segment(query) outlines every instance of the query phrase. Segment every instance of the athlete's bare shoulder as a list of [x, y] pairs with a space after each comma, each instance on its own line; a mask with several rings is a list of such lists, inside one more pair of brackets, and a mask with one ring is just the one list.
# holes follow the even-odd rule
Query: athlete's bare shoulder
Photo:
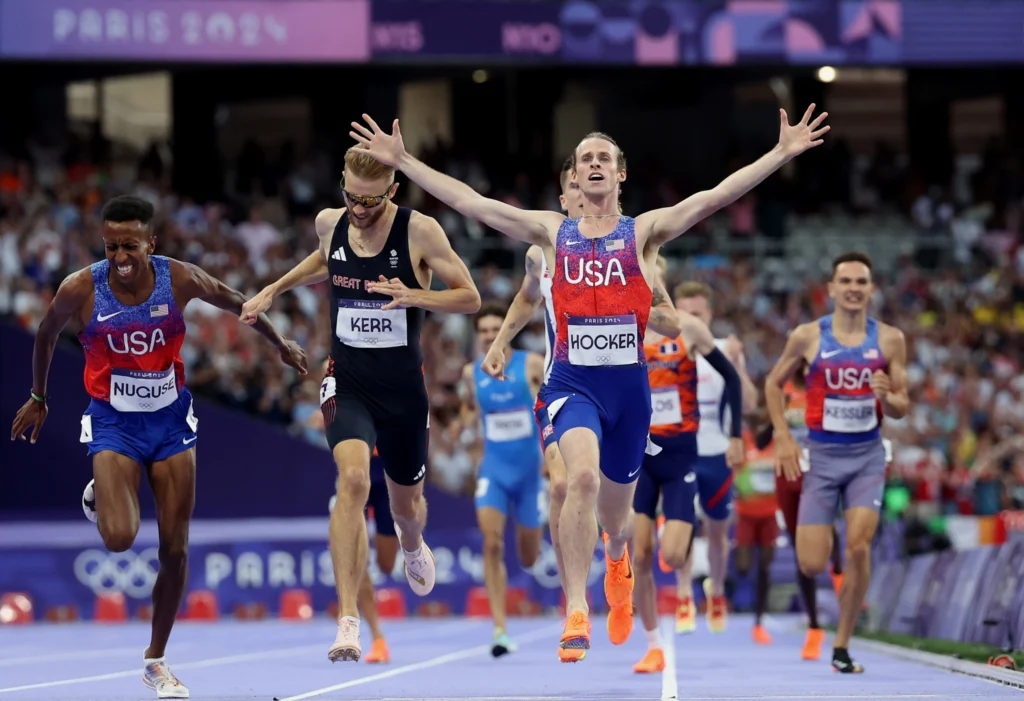
[[902, 330], [892, 325], [877, 321], [878, 325], [879, 344], [882, 348], [883, 353], [889, 356], [898, 351], [906, 345], [905, 335]]
[[91, 265], [67, 275], [59, 286], [54, 301], [60, 300], [62, 308], [67, 305], [82, 304], [94, 293], [94, 284]]
[[345, 212], [347, 208], [327, 208], [320, 211], [317, 216], [315, 222], [315, 226], [318, 236], [322, 239], [330, 237], [333, 233], [338, 223]]

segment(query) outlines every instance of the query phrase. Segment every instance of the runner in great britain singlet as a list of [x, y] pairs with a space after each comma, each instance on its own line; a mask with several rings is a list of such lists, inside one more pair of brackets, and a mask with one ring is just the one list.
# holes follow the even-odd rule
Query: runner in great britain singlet
[[884, 490], [886, 456], [880, 433], [882, 409], [871, 387], [871, 377], [876, 370], [888, 371], [888, 363], [880, 347], [877, 321], [868, 317], [865, 339], [858, 347], [841, 346], [832, 332], [832, 315], [819, 319], [820, 343], [818, 352], [806, 373], [807, 399], [806, 418], [809, 448], [809, 471], [804, 475], [798, 522], [802, 525], [832, 525], [840, 499], [844, 510], [859, 506], [879, 510]]
[[414, 270], [409, 251], [408, 229], [411, 210], [399, 207], [384, 246], [377, 256], [358, 257], [349, 243], [347, 214], [342, 215], [333, 234], [327, 259], [330, 287], [332, 345], [328, 370], [321, 386], [320, 399], [330, 449], [345, 440], [361, 440], [371, 447], [376, 446], [388, 476], [397, 484], [411, 486], [422, 480], [426, 471], [429, 405], [423, 377], [420, 331], [424, 314], [420, 308], [382, 309], [394, 299], [386, 295], [366, 292], [367, 282], [378, 282], [381, 275], [388, 279], [398, 278], [409, 289], [422, 289]]
[[95, 296], [93, 313], [88, 324], [78, 335], [85, 355], [84, 385], [92, 399], [82, 418], [80, 441], [86, 444], [90, 456], [107, 449], [124, 455], [146, 466], [192, 448], [197, 442], [197, 420], [192, 411], [192, 397], [185, 385], [185, 369], [179, 353], [187, 331], [184, 318], [174, 299], [171, 283], [170, 262], [166, 257], [151, 255], [149, 259], [154, 269], [155, 283], [150, 299], [140, 305], [128, 306], [118, 301], [109, 287], [109, 260], [99, 261], [91, 266]]
[[[694, 470], [697, 477], [697, 488], [702, 510], [708, 518], [721, 521], [729, 517], [732, 499], [731, 490], [734, 472], [728, 467], [725, 455], [730, 441], [725, 429], [731, 419], [725, 396], [725, 380], [702, 355], [697, 357], [697, 373], [698, 377], [697, 392], [701, 418], [697, 439], [698, 458]], [[723, 339], [715, 339], [715, 346], [724, 353], [727, 341]]]
[[557, 440], [570, 428], [585, 427], [595, 432], [600, 446], [600, 469], [608, 479], [625, 484], [637, 479], [647, 444], [651, 409], [650, 387], [642, 344], [652, 301], [652, 291], [642, 272], [637, 252], [633, 218], [621, 215], [615, 229], [605, 237], [590, 239], [579, 233], [579, 220], [566, 219], [560, 226], [555, 249], [556, 261], [552, 284], [555, 337], [552, 367], [541, 393]]
[[528, 379], [526, 361], [528, 353], [515, 349], [508, 361], [503, 382], [495, 380], [483, 372], [480, 362], [474, 365], [474, 385], [483, 428], [484, 442], [483, 456], [478, 475], [475, 499], [477, 509], [488, 507], [496, 509], [506, 516], [513, 515], [520, 526], [526, 528], [540, 528], [541, 471], [543, 456], [538, 447], [539, 428], [531, 409], [533, 398]]

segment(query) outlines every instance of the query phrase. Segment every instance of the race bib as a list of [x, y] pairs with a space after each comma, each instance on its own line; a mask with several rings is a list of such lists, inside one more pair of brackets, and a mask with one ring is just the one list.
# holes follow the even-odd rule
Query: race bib
[[860, 433], [870, 431], [878, 426], [878, 419], [876, 409], [876, 401], [873, 395], [868, 396], [850, 397], [827, 396], [824, 401], [822, 428], [826, 431], [840, 433]]
[[485, 414], [485, 433], [487, 440], [495, 442], [505, 442], [526, 439], [532, 437], [535, 420], [533, 413], [527, 408], [493, 412]]
[[321, 406], [330, 399], [336, 396], [336, 379], [332, 376], [326, 376], [321, 383], [320, 392], [320, 402]]
[[569, 316], [568, 321], [568, 355], [570, 364], [581, 366], [619, 366], [639, 363], [639, 333], [635, 315], [627, 315], [606, 317], [598, 316], [589, 317]]
[[397, 309], [385, 310], [381, 309], [389, 302], [381, 301], [351, 300], [339, 300], [336, 325], [336, 335], [341, 342], [349, 346], [361, 348], [386, 348], [407, 346], [407, 317], [405, 309]]
[[700, 402], [699, 406], [701, 425], [702, 427], [707, 426], [710, 428], [720, 428], [719, 404], [716, 400], [712, 402]]
[[752, 490], [758, 494], [771, 494], [775, 492], [775, 475], [773, 471], [765, 470], [750, 470], [750, 482]]
[[666, 387], [664, 388], [652, 389], [651, 395], [652, 401], [652, 411], [651, 426], [677, 425], [682, 424], [681, 406], [678, 388], [674, 387]]
[[117, 369], [111, 369], [110, 390], [110, 404], [115, 410], [123, 412], [154, 412], [173, 404], [178, 396], [174, 366], [164, 371], [148, 371]]

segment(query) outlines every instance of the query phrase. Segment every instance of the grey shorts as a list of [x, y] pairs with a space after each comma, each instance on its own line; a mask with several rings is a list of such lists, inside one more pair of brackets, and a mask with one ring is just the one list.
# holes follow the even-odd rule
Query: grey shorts
[[885, 452], [881, 439], [849, 444], [838, 444], [809, 441], [809, 470], [804, 476], [799, 508], [798, 525], [830, 525], [834, 523], [837, 509], [841, 504], [844, 511], [854, 507], [863, 507], [880, 511], [884, 492], [886, 467]]

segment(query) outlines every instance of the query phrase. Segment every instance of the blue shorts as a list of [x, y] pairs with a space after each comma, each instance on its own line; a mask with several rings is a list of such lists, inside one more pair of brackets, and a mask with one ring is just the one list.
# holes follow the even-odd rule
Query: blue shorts
[[390, 502], [387, 484], [384, 476], [383, 463], [380, 457], [376, 456], [371, 458], [370, 483], [370, 491], [366, 509], [367, 513], [372, 508], [377, 535], [397, 537], [394, 521], [390, 508]]
[[648, 445], [648, 436], [652, 412], [651, 395], [646, 365], [577, 368], [566, 363], [556, 362], [548, 381], [541, 389], [540, 396], [546, 407], [558, 442], [568, 430], [581, 427], [590, 429], [596, 434], [600, 450], [600, 468], [605, 477], [617, 483], [629, 484], [638, 478]]
[[525, 528], [540, 528], [542, 499], [546, 493], [542, 491], [541, 464], [532, 454], [524, 459], [529, 461], [529, 465], [522, 464], [512, 465], [505, 461], [492, 459], [488, 461], [486, 453], [479, 470], [475, 495], [475, 506], [477, 510], [486, 507], [496, 509], [508, 517], [512, 515], [517, 524]]
[[697, 457], [696, 448], [694, 440], [674, 441], [653, 436], [654, 445], [662, 449], [655, 455], [645, 455], [635, 492], [633, 506], [635, 512], [656, 520], [659, 495], [662, 499], [662, 512], [667, 520], [680, 520], [692, 525], [695, 521], [695, 499], [697, 492], [697, 479], [693, 470]]
[[700, 499], [701, 508], [709, 519], [718, 521], [727, 519], [731, 513], [732, 497], [731, 492], [733, 480], [733, 472], [727, 465], [725, 454], [710, 456], [699, 456], [695, 464], [695, 472], [697, 476], [697, 488]]
[[198, 420], [193, 414], [192, 395], [183, 386], [175, 403], [154, 412], [119, 412], [107, 402], [93, 399], [82, 417], [80, 442], [85, 443], [90, 456], [103, 451], [109, 450], [132, 459], [144, 466], [164, 460], [196, 446]]
[[547, 410], [547, 406], [538, 395], [534, 409], [535, 418], [539, 429], [541, 439], [542, 449], [546, 453], [548, 447], [556, 442], [556, 438], [552, 423]]

